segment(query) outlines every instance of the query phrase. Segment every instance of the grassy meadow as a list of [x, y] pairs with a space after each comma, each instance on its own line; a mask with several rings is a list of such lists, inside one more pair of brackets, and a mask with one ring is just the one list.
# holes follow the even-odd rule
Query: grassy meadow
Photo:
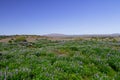
[[27, 41], [25, 36], [21, 37], [18, 37], [11, 39], [7, 42], [0, 42], [0, 80], [120, 80], [120, 41], [113, 37], [92, 37], [88, 39], [80, 38], [75, 38], [71, 40], [58, 40], [40, 39], [36, 39], [36, 41], [32, 42]]

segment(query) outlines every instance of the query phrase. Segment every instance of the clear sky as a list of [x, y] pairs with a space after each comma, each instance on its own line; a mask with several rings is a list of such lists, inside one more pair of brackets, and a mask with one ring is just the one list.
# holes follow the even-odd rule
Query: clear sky
[[120, 33], [120, 0], [0, 0], [0, 34], [12, 35], [15, 34], [37, 34], [37, 35], [53, 33], [70, 34], [103, 34]]

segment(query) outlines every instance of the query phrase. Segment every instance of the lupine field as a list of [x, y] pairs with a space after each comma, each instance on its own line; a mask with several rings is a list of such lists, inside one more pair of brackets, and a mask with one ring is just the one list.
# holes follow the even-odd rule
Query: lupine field
[[111, 40], [105, 40], [97, 39], [99, 40], [94, 39], [86, 40], [81, 39], [75, 40], [63, 40], [59, 41], [59, 40], [54, 41], [46, 39], [39, 39], [41, 40], [37, 40], [34, 42], [30, 42], [17, 40], [15, 41], [12, 40], [7, 43], [0, 42], [0, 80], [120, 80], [120, 43], [119, 41]]

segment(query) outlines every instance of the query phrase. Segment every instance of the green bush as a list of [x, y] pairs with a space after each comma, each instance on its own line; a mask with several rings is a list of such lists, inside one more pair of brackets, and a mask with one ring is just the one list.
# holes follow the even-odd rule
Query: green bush
[[13, 41], [18, 42], [26, 42], [26, 40], [27, 42], [26, 37], [22, 36], [17, 36], [15, 40]]

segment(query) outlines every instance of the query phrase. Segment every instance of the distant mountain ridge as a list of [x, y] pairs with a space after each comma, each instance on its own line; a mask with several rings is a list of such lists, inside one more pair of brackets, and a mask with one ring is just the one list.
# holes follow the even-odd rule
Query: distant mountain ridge
[[120, 36], [120, 33], [114, 33], [110, 35], [116, 36]]
[[[22, 36], [40, 36], [53, 37], [96, 37], [109, 36], [115, 37], [118, 36], [120, 37], [120, 33], [106, 34], [68, 34], [70, 35], [66, 34], [68, 35], [64, 34], [56, 33], [51, 33], [51, 34], [37, 35], [26, 35], [28, 34], [24, 35], [26, 34], [22, 35]], [[17, 36], [21, 36], [21, 35], [0, 35], [0, 37], [6, 37]]]
[[50, 33], [52, 34], [47, 34], [43, 36], [54, 37], [82, 37], [80, 36], [85, 37], [92, 37], [92, 36], [96, 37], [97, 36], [99, 37], [102, 36], [100, 37], [105, 36], [114, 36], [112, 37], [116, 36], [120, 36], [120, 33], [107, 34], [86, 34], [78, 35], [80, 34], [76, 35], [69, 35], [57, 33]]
[[50, 34], [46, 34], [43, 36], [55, 37], [61, 37], [66, 36], [68, 35], [56, 33], [52, 33]]

